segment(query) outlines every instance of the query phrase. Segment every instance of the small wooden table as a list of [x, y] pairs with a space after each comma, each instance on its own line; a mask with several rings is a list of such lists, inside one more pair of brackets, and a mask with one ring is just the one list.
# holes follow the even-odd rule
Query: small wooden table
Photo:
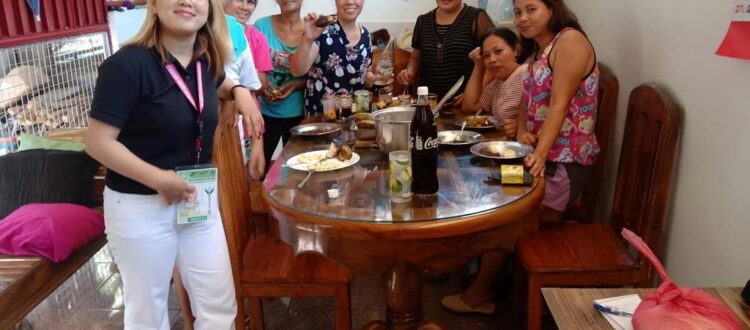
[[[263, 196], [272, 215], [277, 219], [281, 238], [292, 246], [297, 253], [312, 251], [323, 254], [353, 269], [365, 272], [385, 275], [388, 280], [386, 302], [388, 307], [386, 322], [372, 323], [368, 329], [416, 329], [422, 321], [421, 305], [422, 287], [420, 270], [448, 271], [485, 252], [493, 250], [512, 251], [517, 239], [535, 232], [538, 225], [536, 211], [543, 196], [544, 188], [543, 180], [536, 180], [532, 186], [510, 186], [488, 185], [484, 181], [490, 174], [498, 172], [498, 164], [475, 157], [465, 148], [441, 148], [438, 163], [439, 192], [433, 201], [421, 201], [414, 197], [411, 202], [396, 204], [389, 202], [389, 180], [387, 155], [377, 150], [364, 147], [355, 150], [361, 157], [357, 165], [336, 171], [315, 173], [301, 189], [298, 185], [308, 173], [290, 169], [285, 163], [290, 157], [306, 151], [326, 149], [331, 138], [305, 139], [295, 137], [290, 140], [269, 172], [264, 183], [265, 192]], [[335, 183], [342, 193], [335, 206], [325, 194]], [[491, 139], [496, 132], [488, 132], [485, 136]]]
[[[613, 329], [602, 315], [592, 307], [593, 300], [632, 294], [638, 294], [643, 298], [649, 292], [656, 289], [638, 288], [543, 288], [542, 293], [557, 325], [561, 330], [572, 329]], [[750, 308], [742, 302], [740, 295], [741, 288], [704, 288], [704, 290], [716, 297], [727, 305], [739, 318], [745, 329], [750, 329]]]

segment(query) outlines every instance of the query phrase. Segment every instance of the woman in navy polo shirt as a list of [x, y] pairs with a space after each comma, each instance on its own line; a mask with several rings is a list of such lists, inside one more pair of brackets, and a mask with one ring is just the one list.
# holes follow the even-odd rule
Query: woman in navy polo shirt
[[[245, 119], [258, 118], [259, 114], [248, 90], [223, 77], [223, 66], [231, 59], [232, 51], [228, 41], [226, 21], [222, 13], [220, 0], [149, 0], [146, 22], [132, 42], [107, 59], [100, 67], [86, 140], [86, 151], [108, 168], [104, 198], [105, 225], [110, 248], [120, 271], [124, 287], [125, 329], [170, 329], [167, 300], [173, 266], [178, 265], [196, 316], [195, 329], [229, 329], [233, 327], [236, 311], [235, 293], [225, 237], [221, 221], [216, 215], [200, 223], [178, 224], [175, 203], [195, 201], [198, 192], [174, 171], [179, 166], [211, 163], [213, 138], [218, 119], [219, 98], [227, 100], [233, 99]], [[247, 120], [246, 127], [259, 127]]]

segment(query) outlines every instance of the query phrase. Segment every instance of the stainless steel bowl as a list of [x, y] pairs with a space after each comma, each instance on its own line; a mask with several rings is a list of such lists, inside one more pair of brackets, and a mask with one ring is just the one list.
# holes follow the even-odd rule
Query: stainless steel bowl
[[290, 129], [291, 134], [299, 136], [321, 136], [333, 133], [341, 130], [341, 125], [334, 123], [310, 123], [296, 126]]
[[438, 133], [438, 141], [440, 145], [457, 146], [464, 146], [473, 144], [479, 142], [483, 137], [483, 135], [479, 133], [465, 130], [462, 132], [458, 130], [450, 130], [448, 131], [442, 131]]
[[375, 121], [375, 129], [376, 141], [380, 150], [386, 153], [399, 150], [409, 150], [409, 131], [414, 112], [414, 107], [408, 106], [395, 106], [397, 107], [388, 108], [377, 111], [372, 114], [372, 117]]

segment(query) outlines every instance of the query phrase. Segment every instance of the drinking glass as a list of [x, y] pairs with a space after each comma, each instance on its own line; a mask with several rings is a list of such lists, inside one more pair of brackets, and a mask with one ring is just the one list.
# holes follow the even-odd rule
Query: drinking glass
[[412, 196], [411, 189], [412, 178], [411, 157], [411, 151], [400, 150], [402, 151], [393, 151], [389, 153], [389, 167], [390, 171], [389, 186], [390, 187], [389, 192], [390, 201], [396, 203], [402, 203], [410, 201]]
[[411, 95], [406, 94], [402, 94], [397, 97], [400, 105], [410, 105], [412, 101]]
[[386, 86], [381, 88], [378, 91], [378, 100], [383, 102], [386, 105], [392, 103], [392, 90], [390, 87]]
[[434, 112], [436, 107], [437, 107], [438, 101], [438, 95], [434, 93], [429, 93], [427, 96], [431, 110]]
[[339, 94], [336, 98], [336, 106], [339, 110], [339, 119], [347, 118], [352, 115], [352, 106], [353, 100], [352, 95], [348, 94]]
[[372, 93], [367, 90], [358, 90], [354, 92], [354, 98], [355, 98], [354, 102], [357, 106], [356, 105], [357, 111], [354, 112], [369, 112], [370, 108], [371, 98]]
[[324, 97], [322, 101], [324, 120], [329, 122], [336, 121], [337, 117], [337, 108], [336, 103], [334, 98], [330, 97]]

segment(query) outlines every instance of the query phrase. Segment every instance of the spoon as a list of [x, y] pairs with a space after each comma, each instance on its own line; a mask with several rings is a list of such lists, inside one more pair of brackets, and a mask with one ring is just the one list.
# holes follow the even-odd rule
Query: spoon
[[309, 170], [307, 176], [298, 184], [297, 188], [300, 189], [304, 186], [311, 176], [314, 171], [313, 170]]
[[459, 142], [457, 141], [462, 140], [462, 132], [463, 132], [465, 127], [467, 123], [466, 121], [463, 121], [461, 127], [461, 128], [458, 135], [455, 136], [453, 140], [454, 143]]
[[478, 110], [473, 117], [474, 118], [476, 119], [481, 112], [482, 110], [482, 108], [478, 109]]

